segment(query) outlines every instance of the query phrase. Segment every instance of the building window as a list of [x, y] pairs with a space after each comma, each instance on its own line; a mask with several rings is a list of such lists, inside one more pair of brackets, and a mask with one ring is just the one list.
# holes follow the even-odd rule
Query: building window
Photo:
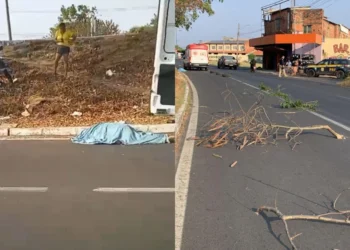
[[240, 46], [240, 50], [243, 51], [245, 50], [245, 46]]
[[276, 19], [275, 22], [275, 28], [278, 33], [281, 29], [281, 20], [280, 19]]
[[230, 45], [226, 45], [225, 48], [225, 50], [230, 50], [230, 48], [231, 50]]
[[233, 45], [232, 48], [232, 50], [237, 50], [237, 46], [235, 45]]
[[311, 33], [312, 33], [312, 25], [305, 25], [304, 28], [304, 34]]
[[211, 45], [210, 49], [211, 47], [211, 50], [216, 50], [216, 46], [215, 45]]
[[222, 44], [221, 46], [220, 44], [218, 47], [218, 50], [222, 50], [223, 48]]

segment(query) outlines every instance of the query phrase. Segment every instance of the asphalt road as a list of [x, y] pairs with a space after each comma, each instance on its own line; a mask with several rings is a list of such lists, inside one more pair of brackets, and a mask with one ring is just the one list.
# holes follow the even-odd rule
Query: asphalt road
[[234, 78], [244, 82], [248, 82], [253, 85], [258, 87], [262, 83], [275, 89], [280, 85], [283, 92], [290, 94], [293, 98], [305, 101], [312, 101], [317, 100], [319, 103], [318, 113], [328, 117], [350, 127], [350, 114], [349, 110], [350, 104], [350, 88], [343, 88], [336, 85], [338, 79], [318, 77], [320, 78], [309, 78], [305, 77], [297, 78], [280, 78], [274, 75], [256, 72], [254, 75], [246, 71], [222, 69], [218, 70], [217, 68], [212, 66], [210, 69], [225, 73], [230, 73]]
[[[302, 143], [292, 151], [290, 146], [284, 139], [276, 145], [254, 146], [238, 152], [233, 144], [222, 148], [212, 149], [196, 147], [193, 155], [181, 250], [231, 250], [236, 249], [265, 250], [291, 249], [285, 234], [283, 223], [270, 213], [260, 216], [255, 215], [256, 209], [263, 205], [274, 206], [276, 201], [280, 210], [287, 215], [300, 214], [320, 214], [330, 211], [332, 202], [342, 190], [350, 187], [350, 140], [336, 140], [326, 132], [317, 131], [302, 134], [299, 139]], [[198, 130], [216, 114], [223, 113], [231, 108], [221, 95], [228, 88], [235, 93], [240, 104], [247, 110], [256, 100], [256, 90], [236, 81], [203, 71], [188, 71], [187, 74], [197, 89], [199, 100]], [[252, 75], [248, 72], [234, 71], [234, 77], [253, 85], [263, 82], [272, 86], [283, 85], [289, 93], [298, 98], [309, 100], [318, 99], [325, 115], [334, 112], [332, 119], [341, 118], [340, 122], [350, 124], [349, 101], [335, 96], [340, 95], [347, 97], [349, 93], [345, 90], [328, 84], [324, 85], [299, 80], [283, 79], [261, 74]], [[338, 249], [342, 250], [349, 249], [350, 241], [350, 226], [301, 221], [289, 221], [291, 235], [302, 233], [294, 242], [303, 250], [310, 249]], [[328, 124], [327, 122], [307, 112], [301, 112], [291, 115], [279, 114], [278, 100], [274, 97], [266, 96], [263, 102], [273, 122], [300, 125]], [[342, 197], [339, 209], [350, 209], [350, 193]], [[350, 133], [334, 125], [330, 124], [334, 129], [348, 137]], [[235, 161], [239, 161], [235, 168], [228, 167]], [[232, 105], [235, 110], [239, 107], [233, 100]], [[222, 158], [213, 157], [213, 153], [222, 156]]]
[[[328, 117], [350, 127], [350, 114], [349, 110], [350, 104], [350, 88], [344, 88], [337, 86], [338, 79], [321, 77], [317, 78], [309, 78], [305, 77], [293, 78], [279, 78], [275, 75], [257, 72], [252, 74], [246, 70], [239, 70], [219, 69], [214, 66], [210, 66], [209, 70], [230, 74], [236, 79], [246, 82], [257, 87], [262, 83], [270, 87], [276, 89], [279, 85], [284, 92], [290, 94], [295, 99], [299, 99], [305, 101], [312, 101], [317, 100], [319, 103], [318, 113]], [[182, 61], [178, 59], [177, 63], [178, 67], [182, 67]]]
[[[56, 249], [112, 250], [119, 249], [132, 249], [136, 250], [153, 249], [174, 249], [174, 192], [93, 192], [99, 188], [145, 188], [174, 188], [174, 145], [128, 146], [90, 146], [78, 145], [65, 141], [0, 141], [0, 235], [1, 249], [21, 250]], [[8, 190], [9, 186], [17, 190]], [[27, 188], [21, 191], [19, 187]]]

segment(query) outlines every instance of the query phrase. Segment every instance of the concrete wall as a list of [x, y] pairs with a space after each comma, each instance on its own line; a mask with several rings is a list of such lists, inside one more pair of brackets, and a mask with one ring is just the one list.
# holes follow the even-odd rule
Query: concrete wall
[[322, 45], [322, 54], [323, 58], [335, 57], [338, 58], [346, 58], [350, 57], [350, 38], [325, 38], [325, 40]]
[[315, 61], [316, 63], [322, 60], [322, 46], [317, 44], [296, 44], [294, 45], [293, 46], [293, 53], [296, 54], [311, 54], [315, 56]]

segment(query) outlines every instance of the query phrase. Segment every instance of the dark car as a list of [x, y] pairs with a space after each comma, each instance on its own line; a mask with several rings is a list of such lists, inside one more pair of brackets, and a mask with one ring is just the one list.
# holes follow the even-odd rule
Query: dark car
[[304, 73], [306, 73], [308, 77], [317, 77], [321, 75], [323, 75], [336, 76], [338, 79], [342, 79], [348, 76], [350, 71], [350, 60], [346, 59], [325, 59], [316, 64], [311, 64], [307, 65], [304, 69]]
[[219, 69], [222, 68], [227, 68], [227, 67], [231, 69], [237, 70], [238, 66], [238, 63], [234, 56], [221, 56], [218, 61], [218, 65], [217, 65]]

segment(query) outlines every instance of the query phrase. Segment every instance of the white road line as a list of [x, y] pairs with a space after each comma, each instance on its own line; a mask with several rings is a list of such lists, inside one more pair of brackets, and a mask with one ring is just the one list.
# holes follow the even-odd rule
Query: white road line
[[0, 192], [46, 192], [48, 191], [48, 187], [0, 187]]
[[47, 138], [39, 137], [27, 137], [15, 136], [11, 137], [10, 136], [6, 137], [0, 137], [0, 141], [68, 141], [72, 138], [70, 137], [56, 137], [58, 138], [52, 137]]
[[339, 96], [339, 95], [336, 97], [342, 98], [348, 100], [350, 100], [350, 98], [349, 97]]
[[[318, 113], [312, 111], [306, 110], [310, 113], [318, 117], [335, 125], [345, 130], [350, 132], [350, 127], [347, 126], [334, 120], [327, 117]], [[259, 88], [255, 86], [244, 82], [239, 80], [232, 77], [230, 78], [232, 79], [247, 86], [251, 87], [255, 89], [260, 90]], [[263, 91], [261, 92], [265, 92], [265, 93], [267, 92]], [[283, 99], [279, 98], [280, 99], [282, 100]]]
[[184, 144], [182, 150], [179, 161], [175, 178], [175, 190], [176, 188], [175, 197], [175, 250], [181, 250], [182, 241], [183, 235], [183, 229], [184, 225], [187, 202], [188, 192], [192, 162], [193, 155], [195, 142], [194, 140], [185, 140], [188, 138], [196, 136], [198, 119], [199, 106], [198, 95], [195, 87], [189, 78], [185, 75], [184, 75], [190, 85], [192, 92], [192, 97], [193, 101], [190, 120], [189, 122]]
[[244, 82], [239, 80], [232, 77], [229, 77], [232, 79], [238, 82], [250, 87], [255, 89], [260, 90], [259, 88], [255, 86]]
[[94, 192], [98, 192], [115, 193], [133, 193], [131, 192], [138, 193], [171, 193], [175, 192], [175, 188], [115, 188], [105, 187], [101, 187], [99, 188], [93, 189]]
[[343, 124], [329, 118], [318, 113], [311, 111], [307, 111], [310, 113], [316, 116], [333, 124], [339, 127], [344, 129], [345, 130], [350, 132], [350, 127], [347, 126]]

